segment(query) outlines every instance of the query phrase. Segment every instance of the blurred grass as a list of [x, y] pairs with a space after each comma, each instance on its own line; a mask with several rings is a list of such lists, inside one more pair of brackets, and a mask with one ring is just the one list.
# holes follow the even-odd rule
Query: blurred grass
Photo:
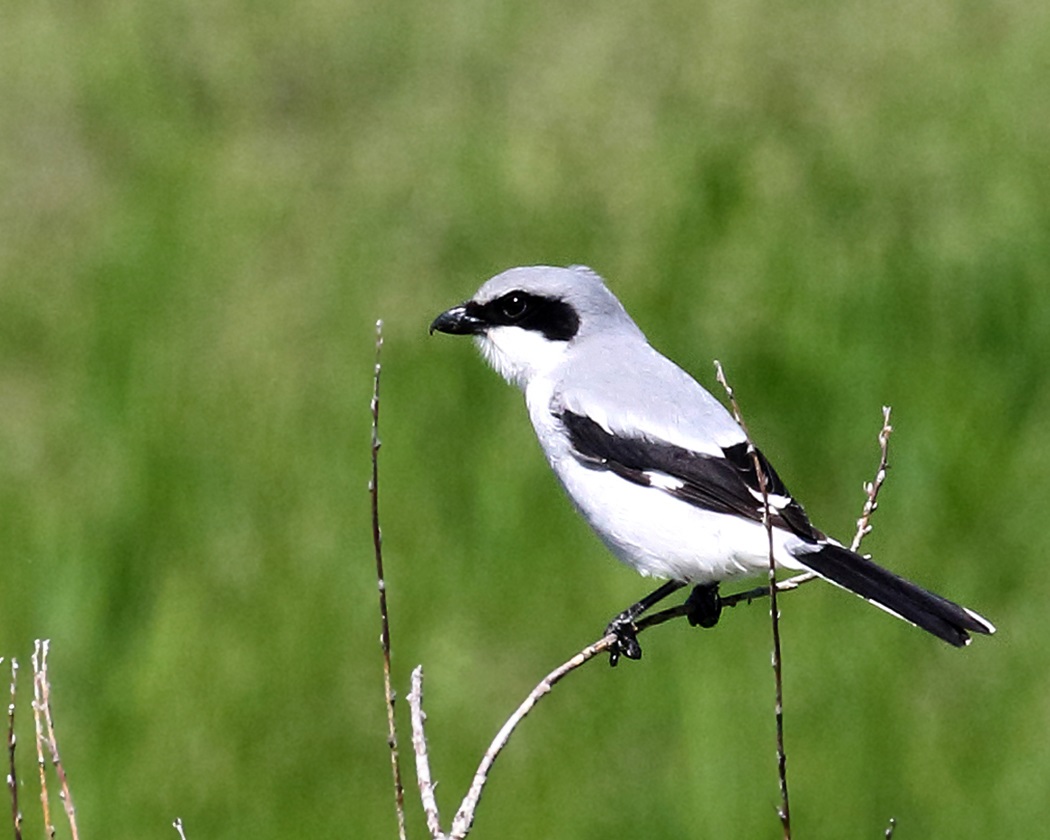
[[[586, 262], [605, 274], [657, 346], [710, 383], [712, 357], [725, 362], [756, 436], [821, 526], [847, 536], [875, 461], [880, 405], [894, 405], [893, 469], [869, 546], [887, 564], [990, 615], [1002, 633], [958, 654], [826, 587], [785, 598], [787, 738], [798, 835], [873, 836], [895, 815], [900, 836], [1037, 836], [1047, 820], [1049, 654], [1043, 638], [1047, 539], [1037, 526], [1050, 489], [1050, 303], [1050, 10], [1037, 2], [908, 4], [711, 2], [657, 6], [546, 3], [116, 3], [16, 3], [0, 25], [0, 540], [4, 555], [0, 652], [27, 660], [32, 637], [49, 635], [58, 730], [86, 836], [162, 834], [179, 814], [193, 837], [392, 836], [365, 483], [373, 320], [386, 319], [382, 483], [397, 685], [424, 661], [438, 797], [451, 814], [490, 736], [535, 680], [648, 586], [611, 562], [560, 497], [532, 439], [519, 398], [480, 363], [467, 343], [425, 337], [431, 317], [510, 264]], [[474, 837], [775, 836], [771, 698], [764, 609], [734, 611], [715, 634], [668, 627], [649, 635], [643, 664], [580, 673], [529, 720], [495, 771]]]

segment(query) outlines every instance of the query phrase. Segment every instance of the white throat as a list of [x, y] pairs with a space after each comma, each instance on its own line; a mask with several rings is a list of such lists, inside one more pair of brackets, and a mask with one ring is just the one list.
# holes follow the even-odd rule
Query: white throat
[[492, 327], [484, 334], [477, 337], [476, 342], [486, 361], [505, 379], [523, 390], [535, 376], [547, 373], [563, 361], [569, 342], [548, 339], [540, 333], [511, 326]]

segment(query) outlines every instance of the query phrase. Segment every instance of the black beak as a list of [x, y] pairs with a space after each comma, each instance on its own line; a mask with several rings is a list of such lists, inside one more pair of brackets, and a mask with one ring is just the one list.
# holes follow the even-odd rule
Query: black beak
[[470, 307], [468, 302], [454, 307], [438, 315], [431, 324], [429, 329], [430, 335], [436, 331], [456, 335], [478, 335], [486, 331], [488, 325], [481, 319], [470, 312]]

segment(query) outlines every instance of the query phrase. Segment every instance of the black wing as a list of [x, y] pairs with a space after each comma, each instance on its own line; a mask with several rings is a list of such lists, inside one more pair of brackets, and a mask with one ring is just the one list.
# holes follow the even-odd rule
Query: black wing
[[[609, 432], [591, 418], [567, 410], [558, 415], [569, 434], [571, 442], [581, 462], [595, 469], [607, 469], [627, 480], [643, 486], [653, 486], [654, 473], [670, 477], [674, 484], [659, 484], [668, 493], [698, 507], [761, 522], [763, 517], [762, 495], [755, 464], [745, 441], [722, 449], [723, 457], [700, 453], [663, 441], [642, 437], [622, 437]], [[769, 500], [773, 525], [812, 542], [824, 539], [824, 535], [812, 526], [803, 508], [791, 498], [784, 484], [763, 455], [755, 450], [766, 480], [768, 495], [782, 498]]]

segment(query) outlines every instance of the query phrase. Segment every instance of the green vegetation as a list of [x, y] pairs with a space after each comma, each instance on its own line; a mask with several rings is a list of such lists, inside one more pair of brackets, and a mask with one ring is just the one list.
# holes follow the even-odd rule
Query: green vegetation
[[[1050, 820], [1046, 536], [1039, 519], [1050, 494], [1050, 6], [1033, 2], [824, 3], [572, 4], [550, 2], [70, 3], [45, 1], [6, 8], [0, 28], [0, 652], [27, 660], [34, 636], [52, 637], [52, 703], [84, 837], [175, 837], [169, 821], [181, 815], [190, 838], [393, 837], [366, 484], [373, 321], [386, 320], [381, 486], [398, 690], [407, 692], [410, 667], [424, 662], [438, 800], [450, 815], [496, 728], [540, 676], [586, 642], [650, 585], [613, 562], [561, 498], [532, 438], [519, 398], [476, 358], [468, 343], [425, 334], [431, 317], [510, 264], [584, 262], [602, 272], [657, 346], [712, 385], [712, 358], [723, 360], [756, 437], [821, 528], [849, 536], [876, 460], [881, 405], [894, 406], [893, 466], [867, 547], [885, 564], [989, 615], [1001, 633], [958, 652], [829, 587], [813, 586], [783, 598], [787, 745], [797, 838], [877, 837], [894, 815], [900, 838], [1038, 837]], [[777, 837], [767, 610], [759, 605], [733, 610], [715, 632], [668, 626], [646, 635], [643, 662], [585, 668], [543, 703], [496, 766], [473, 838]], [[26, 812], [34, 796], [28, 706], [19, 711]], [[412, 837], [424, 836], [410, 787]]]

